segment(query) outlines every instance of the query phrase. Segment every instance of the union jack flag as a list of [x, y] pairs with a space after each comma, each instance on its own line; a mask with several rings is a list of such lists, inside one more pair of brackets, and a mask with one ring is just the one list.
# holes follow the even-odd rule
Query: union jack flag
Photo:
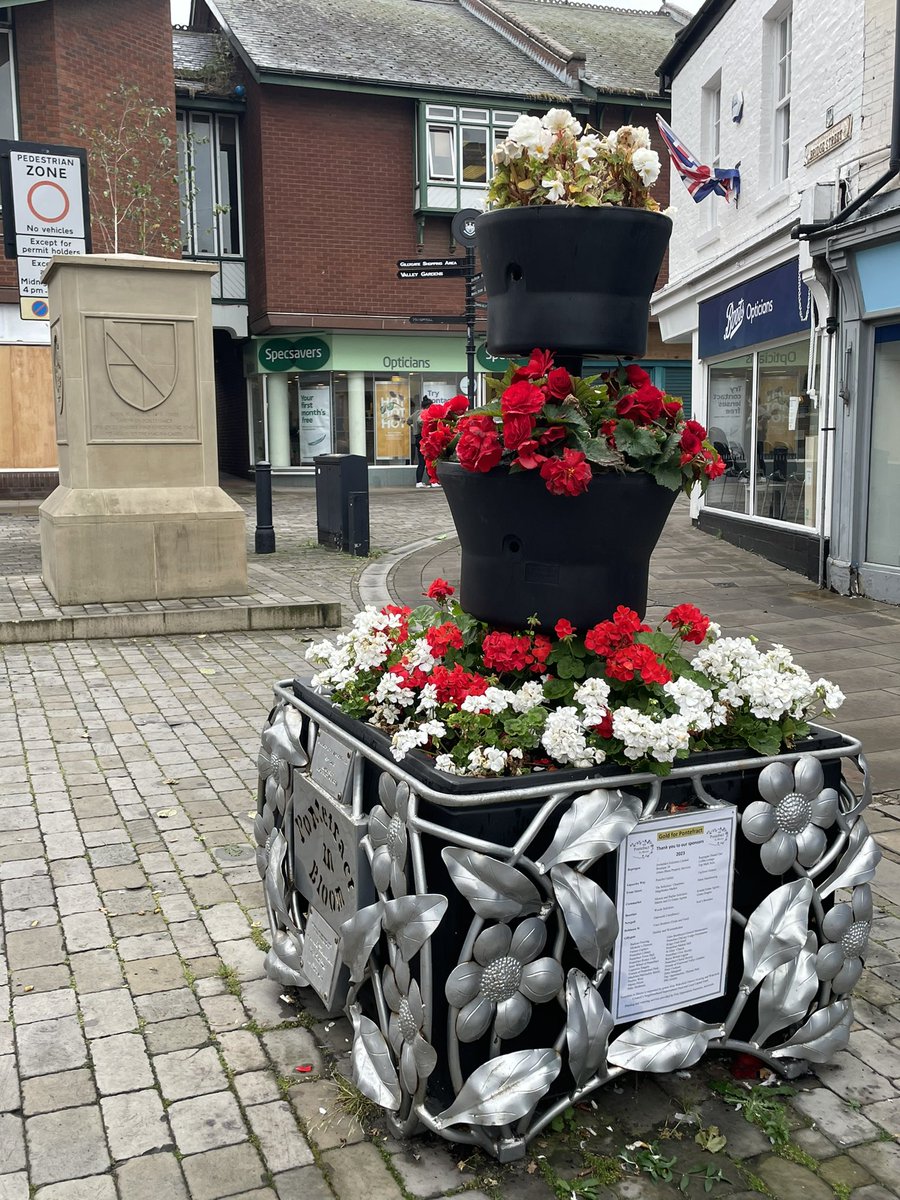
[[673, 165], [693, 199], [698, 203], [711, 194], [720, 195], [729, 203], [732, 195], [737, 199], [740, 193], [740, 172], [736, 169], [713, 168], [700, 164], [663, 118], [657, 113], [656, 120], [660, 133], [666, 145]]

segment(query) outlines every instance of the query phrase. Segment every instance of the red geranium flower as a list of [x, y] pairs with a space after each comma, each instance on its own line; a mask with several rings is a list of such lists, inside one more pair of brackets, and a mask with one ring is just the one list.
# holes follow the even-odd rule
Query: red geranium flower
[[560, 618], [554, 627], [554, 631], [557, 637], [562, 640], [572, 637], [576, 633], [576, 629], [566, 618]]
[[459, 663], [450, 670], [439, 663], [425, 679], [435, 686], [438, 704], [453, 704], [458, 709], [468, 695], [483, 695], [489, 686], [487, 680], [476, 673], [467, 673]]
[[564, 368], [557, 368], [550, 371], [547, 377], [547, 395], [555, 399], [564, 400], [572, 393], [572, 381], [568, 371]]
[[610, 678], [626, 682], [631, 681], [638, 675], [645, 684], [653, 683], [662, 684], [670, 681], [672, 676], [665, 664], [660, 661], [649, 646], [636, 643], [617, 650], [608, 656], [605, 667], [606, 673]]
[[456, 450], [458, 460], [465, 469], [474, 472], [487, 472], [496, 467], [502, 456], [502, 447], [492, 418], [488, 416], [471, 416], [460, 419], [458, 427], [460, 435]]
[[434, 579], [428, 588], [425, 594], [427, 597], [441, 603], [454, 594], [455, 588], [444, 579], [439, 577]]
[[504, 391], [501, 400], [501, 409], [504, 419], [511, 415], [526, 415], [530, 416], [540, 411], [545, 402], [545, 396], [542, 389], [524, 380], [513, 384]]
[[530, 360], [526, 366], [517, 368], [512, 377], [512, 382], [516, 383], [523, 379], [531, 379], [544, 377], [549, 373], [553, 365], [553, 353], [548, 350], [541, 350], [536, 348], [532, 351]]
[[679, 630], [679, 635], [683, 641], [701, 644], [705, 638], [711, 620], [693, 605], [685, 603], [674, 607], [665, 617], [664, 621]]
[[461, 630], [454, 622], [449, 621], [440, 625], [430, 627], [424, 635], [433, 656], [442, 659], [450, 648], [463, 649], [463, 639]]
[[591, 468], [583, 452], [566, 448], [560, 458], [549, 458], [540, 466], [540, 473], [546, 484], [548, 490], [551, 494], [573, 496], [579, 495], [587, 490], [592, 477]]
[[534, 662], [531, 641], [529, 635], [514, 635], [500, 631], [493, 631], [485, 636], [482, 645], [482, 660], [486, 669], [501, 672], [511, 672], [527, 670]]
[[502, 428], [504, 445], [507, 449], [514, 450], [518, 449], [520, 445], [531, 437], [535, 422], [532, 417], [520, 414], [511, 414], [505, 417]]
[[552, 649], [552, 643], [550, 639], [544, 635], [540, 634], [536, 634], [533, 641], [532, 652], [534, 662], [531, 668], [534, 673], [540, 673], [543, 669], [545, 663]]
[[588, 631], [585, 637], [586, 649], [601, 656], [605, 656], [624, 646], [631, 645], [636, 633], [649, 631], [649, 627], [641, 623], [639, 616], [635, 611], [621, 605], [615, 610], [612, 620], [601, 622]]
[[613, 734], [613, 720], [611, 711], [607, 711], [606, 715], [598, 725], [592, 727], [594, 732], [600, 737], [606, 739], [612, 738]]

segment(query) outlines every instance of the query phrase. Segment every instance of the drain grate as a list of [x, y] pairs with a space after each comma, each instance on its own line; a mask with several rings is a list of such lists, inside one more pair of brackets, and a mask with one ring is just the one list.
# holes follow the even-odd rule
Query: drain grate
[[718, 582], [713, 584], [714, 587], [719, 588], [736, 588], [740, 585], [735, 582]]

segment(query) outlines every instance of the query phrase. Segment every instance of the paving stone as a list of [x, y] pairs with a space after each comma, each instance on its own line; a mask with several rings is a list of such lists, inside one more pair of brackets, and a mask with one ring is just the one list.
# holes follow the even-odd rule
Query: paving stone
[[27, 1174], [23, 1171], [19, 1173], [12, 1173], [0, 1176], [0, 1200], [29, 1200], [29, 1187]]
[[153, 912], [157, 905], [154, 896], [146, 885], [146, 880], [141, 876], [140, 884], [123, 889], [115, 888], [105, 891], [103, 895], [103, 906], [109, 916], [134, 915], [145, 915]]
[[231, 1196], [256, 1189], [264, 1182], [263, 1166], [257, 1153], [251, 1144], [245, 1143], [186, 1157], [182, 1164], [192, 1200], [217, 1200], [222, 1197]]
[[234, 1087], [243, 1106], [246, 1107], [282, 1099], [282, 1093], [274, 1074], [270, 1071], [261, 1070], [235, 1075], [234, 1080]]
[[214, 1048], [208, 1047], [204, 1049], [186, 1049], [155, 1056], [153, 1063], [163, 1096], [170, 1101], [221, 1091], [226, 1088], [228, 1082]]
[[157, 993], [149, 993], [135, 998], [135, 1004], [142, 1019], [149, 1023], [168, 1020], [196, 1014], [200, 1011], [198, 1002], [192, 991], [186, 987]]
[[366, 1142], [329, 1151], [323, 1158], [329, 1170], [334, 1190], [338, 1197], [366, 1196], [366, 1200], [401, 1200], [403, 1194], [374, 1145]]
[[125, 937], [120, 939], [116, 945], [120, 956], [126, 962], [131, 961], [149, 959], [172, 955], [174, 951], [172, 939], [166, 932], [156, 932], [137, 936]]
[[878, 1130], [862, 1113], [853, 1109], [840, 1097], [826, 1088], [798, 1091], [793, 1098], [793, 1104], [822, 1130], [833, 1143], [842, 1148], [868, 1141], [877, 1136]]
[[[126, 865], [106, 867], [98, 867], [94, 869], [94, 876], [98, 886], [104, 893], [109, 892], [144, 889], [147, 882], [145, 875], [138, 865]], [[108, 897], [104, 895], [104, 905], [109, 911], [113, 911]]]
[[59, 1109], [93, 1104], [96, 1100], [96, 1092], [92, 1076], [86, 1068], [50, 1074], [24, 1080], [22, 1084], [23, 1102], [23, 1110], [26, 1116], [53, 1111]]
[[41, 847], [36, 843], [32, 851], [30, 844], [13, 847], [4, 847], [0, 853], [0, 880], [6, 880], [37, 876], [49, 876], [49, 869], [47, 863], [41, 857], [27, 857], [35, 851], [40, 852]]
[[158, 1055], [178, 1050], [204, 1046], [210, 1039], [209, 1031], [204, 1021], [198, 1017], [186, 1017], [173, 1020], [154, 1023], [146, 1027], [144, 1034], [150, 1054]]
[[39, 1189], [36, 1194], [37, 1200], [116, 1200], [116, 1191], [112, 1177], [108, 1175], [94, 1175], [86, 1178], [48, 1185]]
[[124, 981], [118, 959], [113, 949], [99, 949], [71, 955], [69, 960], [75, 979], [76, 989], [79, 994], [96, 992], [120, 988]]
[[92, 1041], [90, 1050], [98, 1089], [102, 1095], [134, 1091], [154, 1086], [154, 1081], [142, 1036], [135, 1033], [123, 1033]]
[[[274, 1184], [279, 1200], [333, 1200], [333, 1194], [317, 1166], [307, 1166], [275, 1175]], [[469, 1200], [470, 1193], [466, 1193], [465, 1200]]]
[[181, 988], [185, 983], [185, 976], [180, 960], [173, 954], [163, 956], [136, 960], [125, 965], [125, 974], [128, 985], [133, 994], [137, 995]]
[[208, 935], [202, 923], [198, 920], [191, 920], [169, 924], [169, 932], [179, 952], [183, 957], [192, 958], [216, 955], [215, 947]]
[[99, 892], [94, 883], [83, 883], [56, 888], [56, 900], [61, 915], [65, 916], [85, 912], [95, 912], [101, 907]]
[[261, 979], [241, 983], [242, 1002], [253, 1020], [263, 1027], [270, 1028], [275, 1027], [285, 1022], [296, 1019], [296, 1008], [279, 999], [284, 992], [284, 986], [268, 979]]
[[26, 1134], [30, 1166], [31, 1182], [38, 1186], [97, 1174], [106, 1171], [110, 1164], [99, 1110], [95, 1107], [82, 1107], [61, 1110], [31, 1117], [26, 1120]]
[[70, 985], [70, 971], [64, 964], [51, 966], [27, 968], [13, 972], [10, 977], [13, 990], [16, 996], [40, 992], [62, 990]]
[[56, 909], [49, 907], [40, 907], [24, 910], [15, 910], [6, 912], [4, 923], [7, 932], [29, 928], [53, 926], [59, 923], [59, 917]]
[[304, 1028], [269, 1031], [261, 1039], [279, 1075], [294, 1077], [296, 1065], [311, 1064], [313, 1068], [313, 1074], [319, 1075], [322, 1071], [322, 1060], [312, 1034]]
[[19, 1111], [21, 1103], [21, 1095], [15, 1055], [2, 1055], [0, 1059], [0, 1113]]
[[265, 977], [264, 962], [265, 954], [248, 939], [240, 941], [227, 941], [218, 943], [216, 948], [222, 960], [235, 970], [239, 979], [246, 981]]
[[890, 1189], [896, 1188], [898, 1179], [900, 1179], [900, 1148], [893, 1142], [874, 1141], [867, 1144], [854, 1147], [849, 1150], [849, 1155], [878, 1181]]
[[67, 948], [70, 954], [103, 948], [110, 945], [112, 937], [106, 917], [100, 912], [82, 912], [63, 917], [62, 922]]
[[853, 1192], [852, 1196], [852, 1200], [896, 1200], [897, 1193], [886, 1188], [878, 1184], [869, 1184]]
[[217, 975], [221, 969], [222, 965], [219, 959], [214, 956], [207, 957], [191, 958], [187, 959], [187, 963], [195, 979], [198, 983]]
[[129, 844], [110, 844], [87, 849], [88, 856], [94, 869], [128, 865], [137, 862], [137, 851]]
[[70, 987], [53, 991], [31, 993], [16, 997], [13, 1002], [13, 1016], [18, 1026], [37, 1021], [49, 1020], [63, 1016], [76, 1016], [76, 994]]
[[121, 1200], [188, 1200], [188, 1195], [178, 1161], [172, 1153], [155, 1153], [147, 1156], [130, 1160], [121, 1164], [115, 1173]]
[[122, 1033], [132, 1032], [137, 1029], [138, 1019], [130, 993], [123, 988], [82, 995], [79, 999], [83, 1020], [84, 1032], [88, 1038], [100, 1038]]
[[50, 865], [51, 876], [57, 888], [64, 886], [89, 883], [93, 882], [90, 868], [86, 859], [55, 860]]
[[155, 1090], [144, 1090], [121, 1095], [104, 1096], [101, 1100], [101, 1107], [112, 1156], [118, 1162], [171, 1147], [172, 1141], [161, 1101]]
[[804, 1128], [793, 1131], [792, 1140], [800, 1147], [821, 1163], [824, 1160], [837, 1154], [839, 1149], [817, 1128]]
[[61, 930], [57, 927], [17, 931], [8, 934], [6, 938], [6, 954], [10, 970], [21, 971], [37, 967], [55, 965], [63, 962], [65, 958], [63, 947]]
[[247, 1140], [247, 1132], [235, 1099], [230, 1092], [219, 1092], [177, 1102], [171, 1105], [168, 1114], [178, 1149], [185, 1155], [194, 1154]]
[[841, 1154], [819, 1164], [821, 1177], [831, 1184], [832, 1188], [840, 1187], [849, 1191], [872, 1182], [872, 1176], [848, 1156]]
[[306, 1140], [299, 1131], [295, 1117], [288, 1104], [283, 1101], [253, 1106], [247, 1110], [247, 1117], [254, 1133], [258, 1137], [264, 1161], [271, 1172], [275, 1173], [313, 1164], [315, 1160]]
[[771, 1155], [753, 1163], [752, 1169], [770, 1189], [771, 1194], [779, 1200], [834, 1200], [834, 1193], [831, 1187], [807, 1168], [779, 1157]]
[[454, 1155], [447, 1145], [422, 1143], [413, 1151], [402, 1151], [391, 1156], [391, 1164], [401, 1177], [406, 1191], [417, 1197], [436, 1197], [451, 1189], [460, 1187], [473, 1179], [471, 1172], [459, 1170], [458, 1163], [461, 1157], [458, 1152]]
[[248, 1018], [247, 1013], [240, 1001], [234, 996], [228, 994], [219, 996], [203, 997], [200, 1002], [211, 1028], [217, 1032], [238, 1030], [247, 1024]]
[[863, 1115], [882, 1129], [896, 1137], [900, 1136], [900, 1099], [896, 1098], [863, 1108]]
[[22, 1120], [19, 1115], [11, 1112], [0, 1113], [0, 1176], [7, 1174], [24, 1170], [26, 1166], [25, 1143]]
[[258, 1037], [246, 1029], [218, 1034], [218, 1043], [228, 1066], [233, 1072], [242, 1072], [267, 1069], [268, 1062]]
[[897, 1095], [897, 1089], [883, 1076], [846, 1051], [840, 1051], [829, 1064], [817, 1065], [814, 1072], [827, 1087], [845, 1099], [854, 1101], [866, 1105], [888, 1099]]
[[340, 1093], [337, 1085], [330, 1080], [311, 1080], [307, 1085], [300, 1084], [290, 1089], [288, 1098], [310, 1138], [321, 1151], [365, 1140], [365, 1133], [361, 1125], [340, 1103]]
[[80, 1026], [75, 1017], [63, 1017], [52, 1020], [17, 1026], [16, 1033], [20, 1074], [24, 1078], [77, 1068], [86, 1064], [87, 1050]]
[[79, 833], [69, 832], [44, 835], [45, 852], [49, 861], [64, 859], [82, 858], [85, 853], [85, 846]]
[[200, 916], [210, 936], [214, 942], [238, 941], [247, 937], [249, 933], [249, 927], [246, 917], [238, 905], [233, 903], [216, 904], [201, 911]]
[[30, 877], [10, 879], [0, 885], [0, 901], [5, 912], [19, 909], [28, 909], [54, 905], [54, 890], [49, 877], [39, 875]]

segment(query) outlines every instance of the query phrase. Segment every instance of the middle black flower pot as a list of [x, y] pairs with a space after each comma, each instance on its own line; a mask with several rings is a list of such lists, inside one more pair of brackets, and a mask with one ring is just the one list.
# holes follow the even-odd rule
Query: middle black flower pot
[[597, 622], [610, 618], [620, 604], [645, 615], [650, 558], [678, 493], [659, 485], [647, 473], [595, 473], [586, 492], [574, 497], [552, 495], [536, 471], [511, 473], [504, 466], [485, 473], [472, 473], [456, 463], [440, 462], [438, 470], [461, 545], [460, 605], [478, 619], [506, 629], [522, 629], [530, 617], [537, 615], [542, 631], [549, 632], [560, 618], [566, 618], [583, 633]]

